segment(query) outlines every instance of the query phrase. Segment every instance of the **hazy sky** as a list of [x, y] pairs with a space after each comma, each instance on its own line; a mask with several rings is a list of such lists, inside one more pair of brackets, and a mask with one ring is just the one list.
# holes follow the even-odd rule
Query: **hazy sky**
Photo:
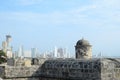
[[47, 50], [51, 50], [54, 49], [54, 46], [61, 47], [67, 47], [70, 52], [74, 54], [74, 47], [77, 41], [83, 37], [89, 41], [93, 47], [93, 54], [99, 54], [100, 52], [104, 55], [109, 56], [120, 56], [120, 4], [120, 0], [0, 0], [0, 41], [1, 43], [4, 39], [5, 41], [5, 35], [9, 33], [12, 37], [12, 41], [13, 49], [17, 50], [20, 45], [24, 45], [25, 50], [26, 49], [30, 49], [32, 47], [36, 47], [40, 50], [39, 51], [43, 52]]

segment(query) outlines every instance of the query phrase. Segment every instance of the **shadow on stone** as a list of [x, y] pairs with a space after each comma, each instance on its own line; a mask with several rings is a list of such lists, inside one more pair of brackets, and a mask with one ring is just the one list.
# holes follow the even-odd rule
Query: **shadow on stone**
[[63, 59], [56, 59], [54, 60], [49, 60], [45, 61], [45, 63], [41, 65], [38, 69], [32, 76], [33, 76], [39, 79], [40, 80], [101, 80], [101, 66], [100, 59], [85, 60], [69, 59], [61, 60]]

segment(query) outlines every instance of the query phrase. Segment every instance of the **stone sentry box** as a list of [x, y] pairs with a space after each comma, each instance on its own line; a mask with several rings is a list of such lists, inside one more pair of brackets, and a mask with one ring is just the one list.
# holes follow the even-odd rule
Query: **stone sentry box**
[[78, 40], [75, 46], [75, 51], [76, 59], [91, 59], [92, 57], [92, 45], [90, 45], [90, 44], [87, 40], [83, 39], [79, 40]]

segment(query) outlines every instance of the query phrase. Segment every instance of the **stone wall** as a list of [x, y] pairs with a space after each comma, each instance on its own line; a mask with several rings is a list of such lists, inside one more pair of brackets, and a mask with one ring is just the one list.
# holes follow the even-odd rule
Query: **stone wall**
[[120, 59], [115, 58], [117, 59], [113, 58], [103, 58], [105, 59], [101, 59], [101, 79], [104, 80], [120, 80]]
[[63, 60], [57, 59], [59, 60], [50, 60], [44, 61], [46, 62], [41, 65], [35, 65], [30, 67], [20, 66], [5, 66], [7, 67], [1, 66], [0, 69], [2, 75], [1, 77], [5, 79], [3, 80], [120, 80], [120, 59], [108, 58], [103, 58], [101, 59], [93, 59], [83, 60], [79, 59]]
[[101, 80], [101, 67], [100, 60], [98, 59], [95, 59], [91, 60], [49, 60], [44, 63], [41, 68], [42, 76], [42, 77], [57, 78], [65, 80], [67, 79], [70, 80]]
[[[23, 66], [24, 67], [20, 66], [22, 67], [16, 66], [6, 66], [5, 69], [5, 73], [4, 78], [8, 79], [11, 78], [20, 78], [33, 77], [38, 75], [40, 73], [37, 73], [38, 68], [39, 70], [40, 65], [38, 66], [25, 67]], [[34, 74], [34, 75], [33, 76], [33, 74]]]
[[4, 77], [5, 73], [5, 67], [4, 66], [0, 66], [0, 77]]

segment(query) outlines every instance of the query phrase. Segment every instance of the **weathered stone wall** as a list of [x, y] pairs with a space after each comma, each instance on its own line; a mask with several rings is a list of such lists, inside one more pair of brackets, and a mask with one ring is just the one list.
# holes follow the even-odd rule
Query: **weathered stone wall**
[[0, 77], [4, 77], [5, 73], [5, 67], [4, 66], [0, 66]]
[[101, 67], [100, 60], [98, 59], [94, 59], [92, 60], [49, 60], [44, 63], [41, 68], [41, 70], [42, 74], [41, 74], [43, 77], [56, 78], [62, 79], [67, 80], [65, 79], [71, 80], [69, 79], [76, 80], [101, 80]]
[[105, 59], [101, 59], [101, 79], [104, 80], [120, 80], [120, 62], [119, 61], [120, 59], [108, 58], [103, 58]]
[[7, 79], [5, 78], [2, 80], [42, 80], [38, 78], [11, 78]]
[[[5, 69], [5, 73], [4, 78], [19, 78], [30, 77], [37, 76], [39, 73], [36, 71], [38, 70], [40, 66], [36, 66], [26, 67], [22, 66], [24, 67], [20, 66], [22, 67], [16, 66], [6, 66]], [[33, 74], [34, 74], [34, 75], [33, 76]]]
[[46, 62], [41, 65], [39, 65], [28, 67], [16, 66], [5, 66], [7, 67], [2, 66], [0, 69], [3, 73], [5, 75], [1, 77], [5, 79], [3, 80], [120, 80], [120, 59], [108, 58], [103, 58], [101, 59], [96, 59], [82, 60], [78, 59], [80, 60], [71, 59], [73, 60], [50, 60], [44, 61]]

